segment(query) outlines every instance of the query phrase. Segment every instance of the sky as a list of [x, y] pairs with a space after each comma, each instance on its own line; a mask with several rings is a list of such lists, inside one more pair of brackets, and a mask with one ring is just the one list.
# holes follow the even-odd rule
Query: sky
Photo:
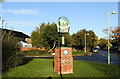
[[103, 30], [107, 28], [107, 12], [117, 11], [117, 14], [110, 14], [109, 17], [110, 26], [114, 27], [118, 26], [118, 2], [5, 2], [3, 3], [2, 4], [2, 18], [4, 21], [4, 25], [3, 23], [4, 28], [22, 32], [30, 36], [33, 30], [35, 30], [37, 26], [44, 22], [45, 23], [49, 23], [47, 22], [53, 23], [51, 22], [57, 23], [59, 17], [63, 16], [67, 17], [70, 23], [70, 34], [76, 33], [80, 30], [84, 29], [89, 30], [93, 30], [98, 37], [99, 38], [103, 38], [107, 36], [103, 31]]
[[4, 0], [7, 2], [116, 2], [120, 1], [120, 0]]

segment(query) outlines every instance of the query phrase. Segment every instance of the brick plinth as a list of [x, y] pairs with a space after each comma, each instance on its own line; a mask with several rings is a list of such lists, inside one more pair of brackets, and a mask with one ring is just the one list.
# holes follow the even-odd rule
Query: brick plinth
[[57, 71], [59, 75], [61, 71], [61, 74], [64, 74], [73, 73], [73, 61], [72, 52], [72, 48], [62, 47], [60, 48], [56, 48], [55, 50], [54, 63], [54, 70], [56, 73]]

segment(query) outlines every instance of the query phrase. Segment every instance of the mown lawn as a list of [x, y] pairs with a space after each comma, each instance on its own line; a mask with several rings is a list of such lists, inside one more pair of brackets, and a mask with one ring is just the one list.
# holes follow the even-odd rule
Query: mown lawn
[[[8, 71], [7, 72], [3, 72], [3, 78], [6, 77], [60, 77], [60, 75], [58, 75], [55, 71], [54, 73], [53, 66], [53, 59], [43, 59], [36, 58], [32, 59], [28, 59], [24, 61], [22, 65], [18, 66], [15, 68], [11, 69]], [[120, 73], [120, 67], [112, 65], [102, 64], [89, 62], [77, 61], [73, 61], [73, 72], [75, 73], [71, 74], [65, 74], [61, 76], [64, 77], [116, 77], [120, 76], [117, 74]]]
[[75, 56], [84, 56], [85, 54], [85, 52], [81, 51], [82, 52], [77, 51], [79, 52], [72, 52], [72, 55]]

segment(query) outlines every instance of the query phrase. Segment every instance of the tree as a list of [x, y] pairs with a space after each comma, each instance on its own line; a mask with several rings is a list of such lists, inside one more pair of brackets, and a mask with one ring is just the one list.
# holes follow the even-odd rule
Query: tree
[[[106, 50], [108, 45], [108, 40], [104, 38], [100, 38], [99, 42], [100, 40], [100, 44], [99, 44], [101, 49]], [[109, 45], [110, 49], [112, 46], [112, 42], [111, 44], [112, 40], [110, 39]]]
[[12, 32], [13, 31], [6, 33], [6, 31], [4, 31], [2, 37], [2, 70], [7, 70], [12, 67], [14, 67], [21, 63], [21, 60], [19, 56], [20, 55], [19, 52], [19, 48], [20, 46], [18, 44], [18, 39], [14, 37], [14, 33], [13, 35]]
[[87, 36], [87, 46], [90, 47], [90, 50], [95, 47], [95, 41], [96, 43], [95, 35], [96, 37], [95, 33], [91, 30], [89, 30], [88, 34], [89, 32], [89, 36]]
[[96, 46], [100, 44], [100, 42], [97, 35], [96, 37], [95, 35], [95, 40], [94, 45]]
[[33, 31], [31, 35], [32, 43], [32, 45], [38, 47], [43, 47], [41, 45], [43, 41], [43, 39], [41, 37], [40, 33], [37, 31]]
[[103, 38], [100, 38], [99, 42], [100, 40], [100, 44], [99, 44], [101, 49], [105, 50], [106, 48], [107, 50], [107, 46], [108, 40]]
[[115, 43], [116, 43], [119, 50], [120, 45], [120, 27], [116, 27], [112, 30], [113, 36], [111, 37], [115, 39]]
[[31, 35], [32, 41], [33, 46], [44, 47], [48, 48], [52, 48], [56, 42], [57, 41], [59, 40], [59, 36], [57, 30], [57, 25], [54, 23], [50, 24], [48, 21], [48, 24], [43, 23], [40, 25], [40, 29], [38, 26], [37, 29], [34, 31], [33, 31]]
[[72, 46], [71, 42], [72, 44], [72, 35], [71, 37], [70, 33], [69, 33], [65, 35], [65, 46], [67, 47], [71, 47]]
[[112, 30], [113, 36], [113, 38], [120, 39], [120, 27], [116, 27]]
[[[110, 30], [110, 38], [113, 38], [113, 43], [112, 41], [113, 45], [114, 45], [118, 47], [120, 47], [120, 27], [113, 27], [115, 28], [111, 27], [109, 28]], [[107, 34], [108, 29], [104, 29], [103, 32]]]
[[57, 30], [57, 25], [54, 23], [50, 24], [47, 24], [44, 30], [42, 35], [45, 43], [45, 41], [48, 43], [44, 44], [46, 47], [48, 47], [52, 48], [54, 44], [54, 42], [58, 40], [59, 38], [59, 36]]
[[89, 33], [90, 34], [86, 36], [86, 42], [87, 50], [91, 50], [95, 45], [96, 44], [96, 40], [99, 40], [96, 38], [95, 40], [95, 36], [96, 36], [92, 30], [86, 31], [86, 29], [85, 29], [78, 31], [75, 35], [75, 32], [72, 36], [72, 38], [73, 42], [72, 40], [73, 48], [74, 46], [77, 50], [78, 49], [82, 50], [85, 46], [85, 34]]

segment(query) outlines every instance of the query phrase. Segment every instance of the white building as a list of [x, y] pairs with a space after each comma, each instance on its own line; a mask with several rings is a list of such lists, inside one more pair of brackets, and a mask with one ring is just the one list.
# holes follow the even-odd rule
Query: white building
[[19, 44], [21, 47], [32, 47], [32, 44], [29, 44], [22, 41], [20, 41]]

